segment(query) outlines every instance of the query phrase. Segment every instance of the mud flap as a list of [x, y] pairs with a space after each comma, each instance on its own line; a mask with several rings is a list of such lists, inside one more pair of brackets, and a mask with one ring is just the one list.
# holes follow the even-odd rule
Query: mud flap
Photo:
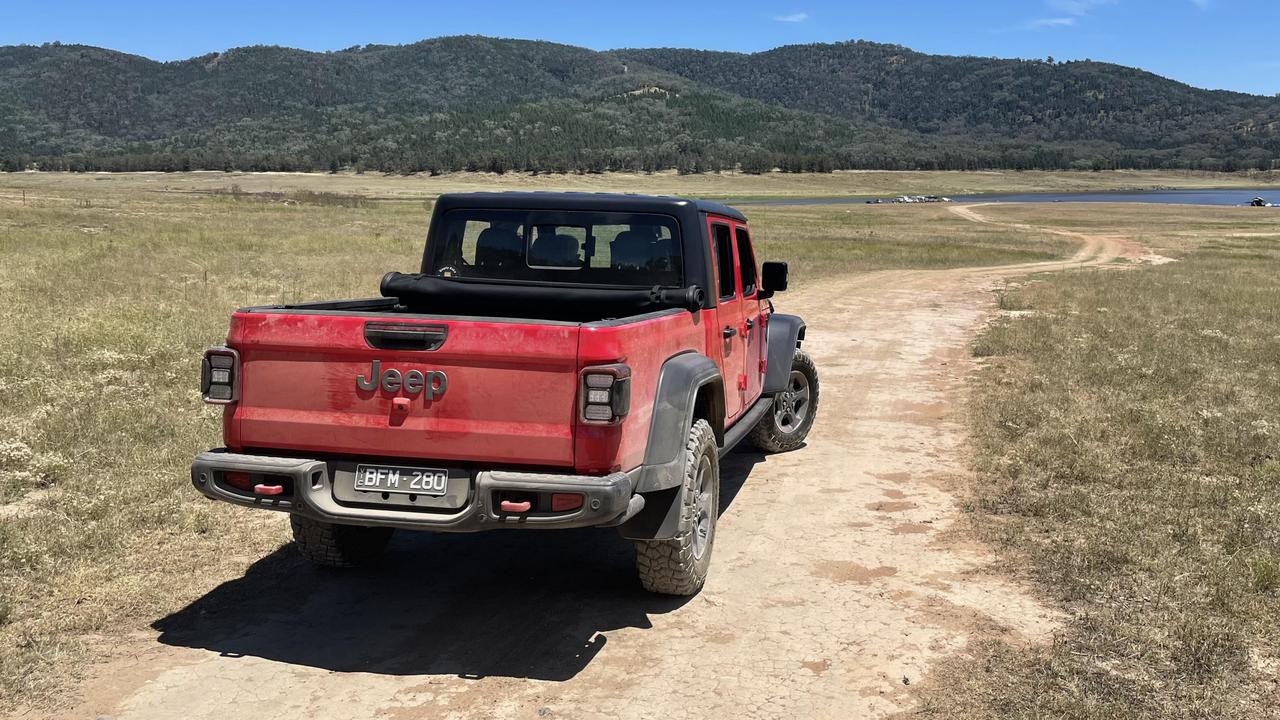
[[664, 539], [672, 537], [676, 534], [680, 517], [683, 487], [682, 485], [674, 487], [642, 494], [645, 502], [643, 509], [628, 521], [618, 527], [618, 533], [628, 540], [643, 540]]

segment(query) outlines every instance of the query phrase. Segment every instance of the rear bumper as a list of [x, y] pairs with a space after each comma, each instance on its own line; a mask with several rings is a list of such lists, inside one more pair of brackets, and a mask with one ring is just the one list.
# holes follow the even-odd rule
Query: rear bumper
[[[469, 532], [508, 528], [537, 528], [554, 529], [618, 525], [636, 515], [644, 506], [644, 498], [634, 493], [636, 473], [616, 473], [606, 476], [585, 476], [491, 470], [469, 473], [466, 503], [455, 509], [401, 509], [400, 505], [357, 504], [337, 501], [334, 490], [336, 464], [319, 459], [277, 457], [213, 450], [198, 454], [191, 466], [192, 485], [208, 498], [238, 505], [290, 512], [333, 523], [448, 532]], [[541, 512], [509, 513], [501, 511], [495, 498], [502, 493], [575, 493], [584, 495], [583, 507], [567, 512]], [[238, 490], [224, 481], [224, 473], [241, 472], [283, 479], [284, 493], [272, 497]]]

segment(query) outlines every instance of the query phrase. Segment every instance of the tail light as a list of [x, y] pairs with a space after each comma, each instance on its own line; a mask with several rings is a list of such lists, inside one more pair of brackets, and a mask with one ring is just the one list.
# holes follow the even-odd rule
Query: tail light
[[630, 405], [631, 373], [629, 366], [622, 364], [587, 367], [581, 374], [580, 403], [581, 419], [584, 423], [605, 425], [617, 423], [628, 414]]
[[229, 404], [238, 401], [238, 394], [240, 365], [238, 353], [234, 350], [226, 347], [217, 347], [207, 350], [202, 361], [201, 374], [201, 390], [204, 402], [212, 404]]

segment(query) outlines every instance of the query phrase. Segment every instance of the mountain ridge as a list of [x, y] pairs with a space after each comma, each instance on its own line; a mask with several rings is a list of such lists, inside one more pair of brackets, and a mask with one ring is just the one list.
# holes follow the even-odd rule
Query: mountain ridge
[[348, 167], [397, 172], [472, 170], [578, 171], [679, 169], [690, 172], [739, 168], [748, 171], [838, 169], [1116, 168], [1267, 169], [1280, 166], [1280, 99], [1229, 91], [1200, 89], [1138, 69], [1090, 61], [1057, 62], [922, 54], [901, 46], [860, 41], [784, 46], [754, 53], [661, 48], [599, 51], [544, 41], [455, 36], [402, 45], [366, 45], [322, 53], [260, 44], [168, 62], [87, 45], [0, 46], [0, 168], [321, 170]]

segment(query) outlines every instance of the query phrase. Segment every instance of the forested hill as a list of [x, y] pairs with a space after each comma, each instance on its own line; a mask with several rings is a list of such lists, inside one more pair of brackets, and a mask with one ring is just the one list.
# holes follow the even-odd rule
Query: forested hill
[[1280, 99], [1198, 89], [1141, 71], [1097, 62], [1064, 63], [923, 55], [898, 46], [859, 42], [784, 47], [754, 55], [661, 48], [599, 52], [554, 43], [453, 36], [404, 46], [364, 46], [324, 54], [274, 47], [247, 47], [166, 64], [86, 45], [0, 46], [0, 168], [322, 170], [349, 167], [398, 172], [442, 172], [461, 169], [550, 171], [767, 169], [1169, 167], [1226, 170], [1280, 167]]

